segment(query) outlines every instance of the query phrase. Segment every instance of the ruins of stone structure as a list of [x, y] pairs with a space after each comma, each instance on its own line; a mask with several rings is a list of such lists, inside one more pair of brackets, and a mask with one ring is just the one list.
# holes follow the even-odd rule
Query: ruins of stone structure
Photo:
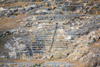
[[[3, 48], [0, 48], [0, 58], [6, 59], [5, 58], [9, 59], [18, 60], [18, 59], [21, 60], [27, 61], [27, 64], [21, 63], [17, 63], [18, 66], [24, 66], [29, 67], [35, 64], [29, 63], [33, 60], [46, 60], [44, 61], [49, 63], [42, 63], [40, 67], [46, 66], [61, 67], [70, 67], [74, 66], [83, 67], [98, 67], [100, 63], [100, 59], [99, 55], [100, 51], [99, 49], [100, 41], [100, 2], [99, 0], [95, 1], [90, 1], [92, 0], [87, 1], [81, 0], [55, 0], [1, 0], [0, 3], [0, 37], [1, 47], [3, 44]], [[5, 61], [0, 61], [3, 64], [0, 64], [0, 65], [4, 67], [8, 65], [9, 66], [8, 62], [9, 60]], [[59, 60], [65, 60], [59, 63], [55, 62], [54, 61], [54, 60], [58, 61]], [[80, 65], [83, 63], [85, 64], [82, 66], [77, 66]], [[47, 61], [51, 60], [53, 62], [52, 63]], [[41, 64], [36, 64], [34, 65], [38, 66]], [[9, 64], [12, 65], [16, 63], [14, 63]], [[68, 63], [63, 63], [66, 62]], [[73, 62], [75, 63], [70, 63]]]

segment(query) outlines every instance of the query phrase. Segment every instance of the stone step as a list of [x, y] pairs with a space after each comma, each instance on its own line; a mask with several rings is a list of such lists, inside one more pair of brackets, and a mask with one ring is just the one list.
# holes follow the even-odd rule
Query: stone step
[[67, 48], [67, 46], [55, 46], [55, 48]]
[[54, 48], [54, 50], [58, 51], [62, 51], [68, 49], [66, 48]]
[[49, 39], [36, 39], [36, 41], [51, 41], [53, 39], [51, 38]]
[[48, 53], [46, 51], [32, 51], [33, 54], [39, 54]]
[[44, 38], [52, 37], [52, 35], [50, 36], [43, 35], [41, 36], [37, 37], [39, 36], [35, 37], [32, 38], [42, 38], [46, 37]]
[[23, 53], [28, 53], [28, 51], [18, 51], [16, 52]]
[[[53, 36], [51, 35], [39, 35], [39, 37], [45, 37], [43, 36], [48, 37]], [[37, 32], [37, 34], [38, 34], [38, 33]]]
[[44, 64], [43, 65], [43, 66], [48, 67], [70, 67], [74, 65], [76, 64], [72, 64], [65, 62], [60, 62], [62, 63], [56, 62], [48, 62]]
[[46, 49], [50, 48], [50, 46], [46, 46], [44, 47], [31, 47], [31, 49], [38, 49], [36, 48], [41, 49]]
[[48, 45], [31, 45], [30, 48], [38, 48], [36, 47], [42, 48], [51, 46], [52, 45], [46, 46]]
[[38, 48], [36, 47], [40, 48], [43, 48], [51, 46], [51, 44], [44, 44], [42, 45], [31, 45], [30, 48]]
[[70, 7], [71, 6], [82, 7], [82, 5], [66, 5], [64, 6]]
[[45, 40], [48, 41], [52, 40], [52, 38], [50, 39], [36, 39], [36, 41], [40, 41], [40, 42]]
[[44, 48], [38, 48], [40, 49], [35, 48], [31, 48], [32, 51], [36, 50], [40, 51], [41, 50], [47, 50]]
[[41, 52], [46, 50], [34, 50], [33, 48], [32, 52]]
[[36, 47], [40, 48], [44, 48], [46, 46], [40, 45], [42, 46], [38, 45], [40, 46], [29, 46], [32, 48], [38, 48]]
[[46, 51], [42, 52], [33, 52], [32, 50], [32, 55], [42, 55], [48, 53]]

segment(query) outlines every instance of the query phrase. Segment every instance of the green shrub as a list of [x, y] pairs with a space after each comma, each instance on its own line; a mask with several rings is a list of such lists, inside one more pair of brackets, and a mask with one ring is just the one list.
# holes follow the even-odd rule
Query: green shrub
[[6, 32], [9, 36], [11, 33], [10, 31], [6, 31]]
[[41, 67], [41, 64], [34, 63], [36, 64], [33, 65], [29, 67]]

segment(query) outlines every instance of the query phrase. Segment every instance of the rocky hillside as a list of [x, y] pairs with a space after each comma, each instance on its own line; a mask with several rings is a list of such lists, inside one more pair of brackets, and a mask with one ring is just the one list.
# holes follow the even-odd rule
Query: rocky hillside
[[87, 1], [81, 0], [0, 0], [0, 63], [1, 67], [11, 66], [18, 67], [24, 67], [22, 66], [29, 67], [35, 67], [33, 66], [46, 67], [99, 67], [100, 65], [100, 17], [100, 1], [98, 0], [91, 0]]

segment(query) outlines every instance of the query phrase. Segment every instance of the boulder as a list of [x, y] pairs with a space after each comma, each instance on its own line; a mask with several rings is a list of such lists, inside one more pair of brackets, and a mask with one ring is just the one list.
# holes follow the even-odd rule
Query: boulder
[[9, 52], [9, 58], [13, 59], [17, 59], [17, 55], [15, 51], [11, 52]]
[[32, 27], [33, 22], [27, 22], [24, 27]]
[[44, 15], [48, 13], [48, 10], [37, 10], [36, 13], [40, 15]]
[[72, 36], [67, 36], [66, 35], [65, 40], [72, 40], [73, 39]]
[[21, 14], [23, 14], [27, 11], [23, 8], [19, 11], [21, 11]]
[[7, 10], [2, 7], [0, 7], [0, 12], [5, 10]]
[[64, 0], [55, 0], [56, 5], [57, 4], [59, 4], [63, 3]]
[[17, 9], [10, 9], [12, 13], [14, 13], [19, 10]]
[[64, 2], [64, 5], [68, 5], [70, 3], [68, 2]]
[[20, 59], [25, 60], [27, 59], [27, 57], [25, 53], [23, 53], [20, 55]]
[[32, 5], [27, 7], [26, 6], [26, 11], [28, 11], [33, 9], [37, 6], [36, 5]]
[[46, 2], [45, 5], [46, 6], [50, 6], [52, 4], [50, 2]]
[[1, 11], [0, 13], [0, 17], [2, 17], [8, 12], [6, 11]]
[[26, 12], [33, 9], [32, 7], [27, 7], [26, 10]]
[[6, 17], [8, 17], [12, 15], [12, 12], [10, 11], [8, 11]]

